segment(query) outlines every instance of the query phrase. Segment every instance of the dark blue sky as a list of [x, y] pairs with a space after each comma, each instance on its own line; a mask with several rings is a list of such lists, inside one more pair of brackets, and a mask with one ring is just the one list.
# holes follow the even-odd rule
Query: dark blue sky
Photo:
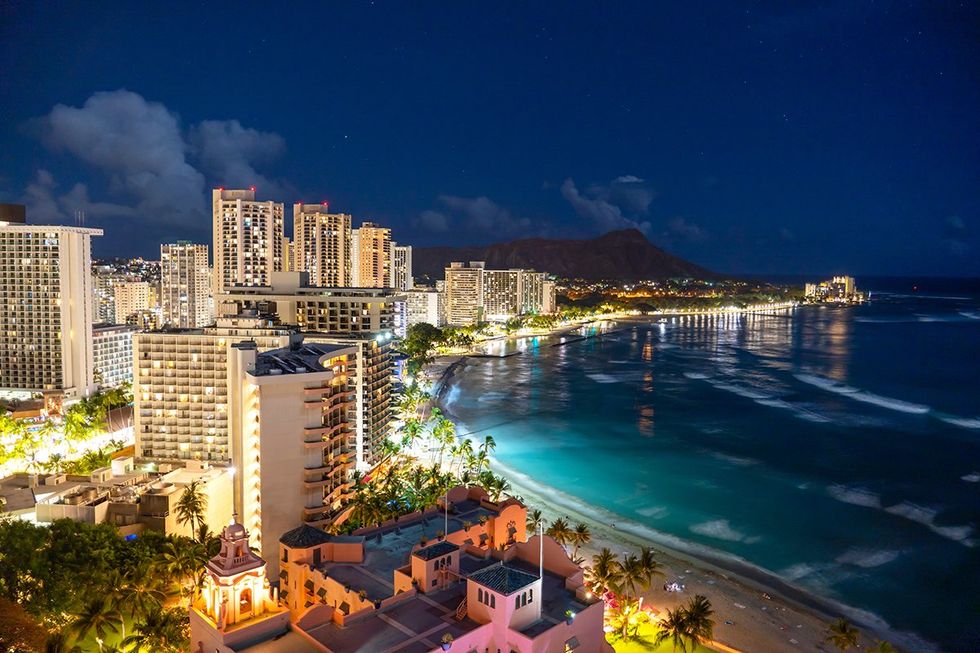
[[255, 184], [262, 199], [329, 201], [334, 209], [393, 226], [397, 241], [415, 244], [477, 244], [533, 235], [582, 237], [625, 226], [640, 226], [654, 242], [707, 267], [729, 272], [980, 275], [980, 4], [951, 2], [709, 3], [512, 3], [319, 3], [273, 11], [267, 3], [64, 3], [0, 1], [0, 199], [28, 202], [33, 219], [70, 221], [78, 208], [108, 233], [96, 243], [96, 254], [153, 255], [160, 241], [181, 238], [210, 242], [209, 187]]

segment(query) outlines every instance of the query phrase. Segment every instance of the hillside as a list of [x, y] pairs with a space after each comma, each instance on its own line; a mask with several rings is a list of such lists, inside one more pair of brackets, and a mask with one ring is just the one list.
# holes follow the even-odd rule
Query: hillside
[[416, 276], [426, 275], [435, 279], [443, 278], [443, 269], [452, 261], [485, 261], [489, 269], [523, 268], [543, 271], [562, 277], [592, 279], [661, 279], [675, 277], [715, 278], [717, 275], [697, 265], [670, 254], [652, 244], [640, 231], [633, 229], [608, 232], [594, 239], [578, 240], [557, 240], [538, 238], [524, 239], [481, 247], [440, 247], [416, 248], [413, 253], [413, 271]]

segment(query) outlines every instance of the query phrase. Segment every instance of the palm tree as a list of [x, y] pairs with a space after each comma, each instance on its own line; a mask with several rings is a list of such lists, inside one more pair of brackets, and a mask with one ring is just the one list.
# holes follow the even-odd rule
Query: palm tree
[[679, 607], [673, 610], [667, 609], [666, 616], [662, 618], [658, 625], [660, 629], [655, 638], [655, 643], [658, 647], [669, 639], [672, 643], [674, 652], [679, 648], [684, 653], [687, 651], [687, 620], [684, 608]]
[[622, 571], [616, 556], [608, 548], [604, 548], [598, 553], [592, 556], [592, 565], [586, 571], [587, 580], [593, 592], [599, 594], [618, 587], [622, 579]]
[[508, 481], [501, 476], [492, 476], [489, 482], [485, 488], [488, 493], [490, 501], [495, 502], [500, 501], [503, 496], [511, 487]]
[[878, 640], [873, 648], [866, 649], [866, 653], [898, 653], [897, 650], [890, 642], [882, 640]]
[[[124, 609], [136, 623], [148, 614], [162, 605], [166, 597], [160, 582], [159, 577], [154, 574], [148, 565], [142, 565], [132, 570], [125, 578], [123, 583], [117, 587], [115, 597], [120, 607]], [[127, 636], [123, 630], [123, 640]]]
[[649, 587], [649, 578], [646, 574], [640, 559], [635, 554], [628, 554], [620, 564], [622, 575], [621, 584], [623, 592], [628, 599], [638, 596], [637, 587]]
[[583, 523], [578, 523], [571, 535], [571, 541], [574, 545], [572, 557], [573, 559], [577, 559], [578, 550], [582, 546], [586, 545], [591, 542], [591, 532], [587, 524]]
[[133, 634], [124, 640], [124, 645], [132, 647], [131, 651], [138, 653], [143, 650], [152, 652], [173, 650], [179, 638], [178, 627], [171, 613], [159, 608], [155, 608], [145, 615], [142, 621], [135, 625]]
[[526, 524], [526, 531], [529, 533], [537, 533], [543, 524], [543, 517], [541, 511], [537, 509], [528, 512]]
[[846, 651], [850, 648], [857, 647], [857, 643], [859, 631], [845, 619], [841, 617], [828, 626], [825, 640], [841, 651]]
[[207, 497], [203, 492], [198, 481], [192, 481], [185, 489], [177, 503], [175, 509], [178, 522], [182, 524], [189, 524], [192, 533], [196, 532], [200, 524], [204, 522], [204, 517], [207, 507]]
[[[77, 614], [70, 626], [80, 640], [93, 631], [99, 640], [103, 640], [108, 632], [116, 632], [121, 624], [122, 618], [109, 596], [104, 594], [96, 597], [83, 606], [82, 611]], [[98, 648], [102, 649], [101, 641]]]
[[572, 534], [572, 532], [567, 521], [563, 518], [559, 518], [553, 521], [546, 531], [546, 534], [550, 536], [558, 543], [563, 546], [570, 542]]
[[496, 444], [495, 439], [490, 435], [485, 436], [483, 444], [480, 445], [479, 450], [486, 454], [488, 458], [496, 448]]
[[702, 595], [696, 594], [684, 608], [687, 638], [692, 642], [692, 649], [712, 638], [714, 622], [711, 618], [713, 611], [709, 600]]
[[655, 559], [653, 549], [649, 547], [643, 547], [640, 551], [639, 562], [645, 578], [644, 586], [648, 587], [653, 584], [653, 579], [658, 576], [663, 577], [662, 565]]
[[649, 615], [641, 610], [639, 601], [624, 601], [615, 606], [609, 608], [608, 624], [612, 628], [612, 632], [615, 639], [625, 642], [636, 642], [646, 645], [645, 648], [649, 648], [649, 642], [643, 637], [638, 634], [641, 624], [649, 620]]

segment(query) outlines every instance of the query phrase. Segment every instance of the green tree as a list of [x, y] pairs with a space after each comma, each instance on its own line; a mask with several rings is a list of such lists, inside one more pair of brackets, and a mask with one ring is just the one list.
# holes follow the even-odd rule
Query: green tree
[[[102, 595], [91, 599], [75, 617], [71, 624], [72, 631], [82, 640], [92, 632], [100, 640], [104, 640], [108, 632], [117, 632], [122, 624], [122, 617], [108, 595]], [[100, 652], [103, 646], [99, 642]]]
[[675, 652], [678, 648], [683, 653], [687, 651], [688, 640], [687, 627], [687, 621], [685, 611], [681, 606], [673, 610], [667, 608], [666, 615], [659, 623], [659, 630], [655, 638], [655, 644], [659, 646], [668, 640], [672, 641], [672, 647]]
[[859, 632], [856, 628], [842, 617], [828, 625], [825, 641], [829, 643], [842, 652], [857, 647]]
[[687, 604], [684, 608], [684, 616], [686, 624], [686, 633], [693, 649], [700, 645], [712, 639], [714, 622], [712, 618], [713, 610], [709, 600], [702, 595], [696, 594]]
[[577, 560], [579, 548], [586, 545], [591, 542], [591, 531], [588, 525], [584, 523], [578, 523], [572, 532], [571, 537], [571, 542], [573, 545], [573, 551], [572, 558]]
[[549, 525], [545, 533], [553, 538], [559, 544], [564, 546], [571, 541], [572, 531], [566, 519], [562, 518], [558, 518]]
[[665, 576], [662, 570], [662, 566], [656, 559], [653, 549], [649, 547], [644, 547], [640, 549], [639, 564], [645, 579], [644, 584], [645, 587], [650, 587], [653, 583], [654, 578]]
[[526, 530], [529, 535], [538, 533], [544, 521], [542, 513], [539, 509], [535, 509], [527, 513]]
[[604, 547], [598, 553], [593, 555], [591, 565], [586, 571], [586, 578], [592, 591], [596, 594], [601, 594], [607, 591], [613, 591], [617, 589], [622, 581], [622, 570], [616, 555]]
[[196, 533], [199, 527], [204, 521], [204, 516], [207, 509], [207, 497], [204, 493], [199, 483], [195, 480], [186, 486], [176, 505], [175, 510], [178, 522], [189, 525], [192, 533]]

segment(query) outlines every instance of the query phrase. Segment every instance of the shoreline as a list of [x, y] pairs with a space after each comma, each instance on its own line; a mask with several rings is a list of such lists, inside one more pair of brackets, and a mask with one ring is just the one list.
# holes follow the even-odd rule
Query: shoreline
[[[862, 630], [858, 648], [872, 647], [875, 639], [885, 639], [904, 650], [941, 651], [938, 646], [913, 633], [894, 630], [877, 615], [816, 594], [746, 560], [639, 524], [597, 506], [592, 506], [550, 487], [538, 485], [534, 480], [492, 459], [492, 467], [510, 481], [512, 494], [521, 496], [530, 509], [540, 509], [548, 522], [560, 516], [588, 524], [592, 533], [592, 541], [578, 551], [587, 563], [600, 548], [609, 547], [614, 553], [635, 552], [641, 546], [652, 546], [664, 566], [665, 582], [678, 582], [686, 586], [684, 592], [668, 593], [656, 588], [659, 578], [644, 594], [644, 603], [661, 611], [678, 606], [695, 593], [707, 595], [716, 612], [715, 638], [718, 642], [745, 651], [792, 651], [804, 649], [833, 650], [824, 640], [827, 624], [842, 615]], [[431, 367], [436, 368], [435, 391], [431, 403], [455, 422], [465, 427], [445, 404], [445, 399], [455, 380], [466, 369], [469, 353], [438, 358]], [[659, 316], [632, 316], [625, 318], [604, 318], [560, 328], [537, 337], [555, 336], [597, 322], [615, 320], [629, 323], [656, 322]], [[535, 336], [521, 335], [504, 336], [504, 340]], [[474, 433], [464, 432], [459, 437], [472, 437]]]

